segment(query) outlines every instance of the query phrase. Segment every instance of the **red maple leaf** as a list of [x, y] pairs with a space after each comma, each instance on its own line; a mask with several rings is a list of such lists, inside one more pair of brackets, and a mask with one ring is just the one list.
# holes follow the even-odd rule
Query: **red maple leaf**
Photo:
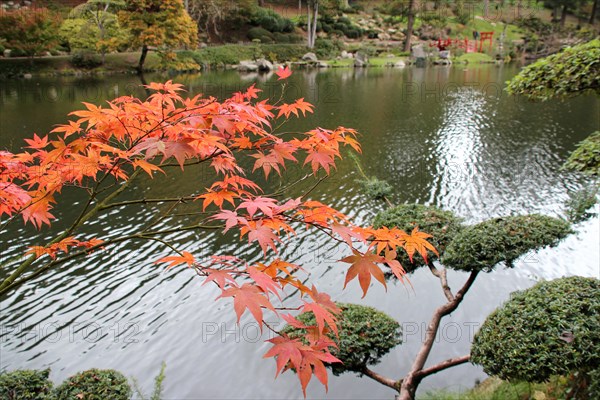
[[311, 303], [305, 302], [302, 309], [303, 313], [306, 312], [311, 312], [314, 314], [319, 332], [320, 335], [325, 331], [326, 325], [337, 335], [338, 330], [336, 325], [337, 319], [328, 309], [320, 304], [316, 303]]
[[292, 73], [288, 65], [284, 67], [280, 66], [276, 72], [275, 72], [278, 77], [278, 80], [284, 80], [290, 77]]
[[298, 376], [302, 387], [304, 396], [306, 397], [306, 388], [311, 379], [313, 374], [317, 377], [317, 378], [325, 387], [328, 391], [328, 377], [324, 362], [331, 364], [332, 363], [341, 363], [341, 360], [335, 357], [328, 351], [311, 350], [302, 351], [302, 361], [299, 369], [297, 369]]
[[206, 268], [202, 271], [207, 274], [207, 278], [202, 285], [204, 285], [209, 282], [214, 282], [222, 289], [224, 289], [227, 281], [232, 282], [235, 286], [236, 282], [230, 273], [226, 272], [226, 271], [208, 268]]
[[269, 247], [277, 253], [277, 249], [275, 245], [275, 241], [280, 242], [281, 244], [281, 239], [276, 235], [274, 234], [272, 229], [266, 226], [262, 225], [262, 221], [253, 227], [249, 227], [248, 235], [249, 243], [256, 241], [258, 241], [262, 249], [264, 254], [266, 255], [267, 249]]
[[238, 216], [235, 211], [227, 210], [222, 210], [221, 212], [211, 217], [211, 219], [216, 220], [221, 220], [225, 221], [225, 228], [223, 233], [225, 233], [230, 229], [238, 225], [238, 224], [242, 224], [247, 223], [246, 219]]
[[238, 323], [245, 310], [248, 309], [260, 326], [262, 331], [263, 311], [262, 313], [262, 307], [266, 308], [276, 312], [269, 300], [261, 289], [251, 284], [247, 283], [240, 287], [236, 287], [224, 290], [218, 298], [234, 297], [234, 309], [236, 313]]
[[273, 217], [273, 209], [277, 207], [276, 200], [269, 198], [259, 196], [249, 200], [242, 202], [238, 207], [238, 209], [245, 208], [250, 216], [253, 217], [257, 210], [262, 211], [266, 216]]

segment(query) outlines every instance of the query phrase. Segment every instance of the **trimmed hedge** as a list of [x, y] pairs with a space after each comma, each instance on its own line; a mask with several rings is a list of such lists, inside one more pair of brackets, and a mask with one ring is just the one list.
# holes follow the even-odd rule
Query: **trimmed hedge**
[[471, 351], [471, 362], [483, 366], [485, 372], [503, 379], [542, 382], [554, 375], [563, 375], [578, 371], [597, 375], [597, 368], [600, 363], [600, 280], [593, 278], [585, 278], [576, 276], [540, 283], [529, 289], [511, 294], [510, 300], [490, 315], [475, 336]]
[[[402, 343], [402, 332], [399, 323], [386, 314], [371, 307], [353, 304], [337, 303], [342, 312], [338, 317], [338, 337], [331, 333], [331, 337], [339, 347], [330, 352], [344, 363], [329, 364], [335, 376], [349, 371], [361, 373], [365, 366], [379, 363], [381, 358], [396, 346]], [[287, 326], [282, 331], [292, 337], [300, 337], [305, 333], [303, 330]], [[305, 324], [315, 324], [315, 319], [313, 313], [305, 313], [296, 318]]]
[[110, 370], [91, 369], [76, 374], [70, 377], [55, 389], [55, 400], [77, 400], [81, 399], [90, 400], [104, 400], [108, 399], [115, 400], [129, 400], [132, 394], [132, 390], [126, 377], [118, 371]]
[[[458, 234], [447, 247], [441, 261], [444, 265], [457, 270], [491, 272], [497, 264], [504, 261], [508, 267], [513, 267], [513, 263], [516, 259], [530, 251], [535, 250], [548, 246], [553, 246], [572, 232], [570, 225], [567, 221], [547, 216], [533, 214], [529, 215], [496, 218], [468, 227]], [[423, 231], [428, 232], [423, 226]]]
[[0, 399], [7, 400], [48, 400], [52, 399], [51, 395], [52, 391], [52, 383], [49, 379], [50, 368], [45, 370], [17, 370], [0, 374]]
[[[374, 219], [373, 224], [375, 228], [385, 227], [390, 228], [396, 227], [410, 233], [416, 226], [420, 230], [431, 235], [430, 241], [441, 256], [448, 245], [454, 238], [460, 232], [464, 229], [461, 219], [451, 212], [442, 210], [436, 207], [417, 204], [407, 204], [394, 207], [379, 213]], [[421, 256], [415, 253], [412, 264], [407, 254], [403, 249], [398, 249], [398, 260], [407, 272], [412, 272], [425, 264]], [[436, 258], [435, 254], [431, 253], [427, 255], [432, 259]]]

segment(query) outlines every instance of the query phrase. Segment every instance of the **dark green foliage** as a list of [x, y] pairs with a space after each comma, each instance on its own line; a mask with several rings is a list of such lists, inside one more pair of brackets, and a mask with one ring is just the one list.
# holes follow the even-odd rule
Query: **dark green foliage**
[[582, 222], [596, 215], [594, 212], [591, 212], [592, 207], [594, 207], [597, 201], [598, 188], [595, 186], [591, 186], [580, 190], [572, 194], [566, 204], [566, 211], [568, 219], [571, 223], [577, 223]]
[[[379, 213], [375, 218], [373, 224], [375, 228], [385, 227], [392, 228], [396, 227], [410, 233], [416, 226], [420, 230], [434, 236], [429, 239], [441, 256], [449, 244], [464, 228], [462, 224], [462, 220], [449, 211], [445, 211], [435, 207], [416, 204], [406, 204], [391, 208]], [[420, 255], [415, 254], [411, 263], [406, 252], [402, 249], [398, 249], [398, 259], [407, 272], [412, 272], [419, 267], [424, 265], [424, 261]], [[431, 253], [428, 255], [434, 260], [435, 254]]]
[[537, 17], [533, 16], [529, 16], [526, 18], [519, 18], [515, 19], [513, 23], [517, 26], [524, 29], [541, 34], [549, 34], [553, 32], [554, 28], [553, 24], [544, 21]]
[[[335, 376], [348, 371], [361, 372], [365, 366], [378, 364], [381, 358], [396, 346], [402, 343], [402, 332], [399, 323], [384, 313], [371, 307], [353, 304], [337, 303], [340, 310], [338, 339], [331, 333], [331, 337], [340, 348], [332, 350], [332, 354], [344, 363], [330, 365]], [[306, 324], [315, 324], [313, 313], [306, 313], [299, 316], [298, 320]], [[298, 337], [304, 334], [301, 330], [287, 326], [283, 331], [292, 337]]]
[[507, 91], [512, 94], [521, 94], [536, 100], [545, 100], [555, 97], [566, 97], [576, 95], [585, 90], [600, 94], [600, 40], [596, 39], [590, 42], [568, 48], [557, 54], [541, 59], [525, 68], [508, 83]]
[[576, 149], [569, 157], [564, 166], [564, 168], [578, 171], [593, 176], [600, 176], [600, 131], [596, 131], [583, 141], [579, 143]]
[[319, 59], [323, 59], [332, 58], [336, 56], [341, 49], [343, 45], [339, 40], [333, 40], [321, 38], [317, 38], [315, 42], [315, 52]]
[[128, 383], [127, 378], [117, 371], [113, 370], [107, 370], [92, 369], [75, 374], [70, 377], [55, 389], [55, 396], [56, 400], [78, 400], [82, 398], [86, 400], [104, 400], [108, 399], [115, 400], [129, 400], [132, 393], [132, 389]]
[[291, 61], [300, 59], [308, 50], [305, 45], [293, 44], [262, 44], [249, 46], [245, 45], [226, 45], [213, 47], [209, 47], [196, 51], [182, 51], [178, 53], [183, 56], [192, 58], [197, 64], [208, 67], [222, 65], [234, 65], [243, 60], [250, 60], [255, 58], [257, 53], [268, 55], [268, 58], [275, 62]]
[[513, 263], [516, 259], [530, 251], [555, 245], [562, 239], [572, 232], [569, 223], [564, 220], [536, 214], [521, 216], [510, 216], [491, 219], [466, 228], [456, 236], [446, 249], [441, 261], [444, 265], [457, 270], [491, 272], [499, 262], [505, 262], [508, 267], [513, 267]]
[[294, 31], [294, 25], [292, 21], [280, 15], [275, 11], [270, 9], [257, 7], [250, 18], [250, 22], [251, 24], [265, 29], [270, 32], [290, 33]]
[[299, 43], [303, 41], [303, 39], [300, 35], [292, 34], [286, 34], [277, 32], [272, 34], [274, 38], [276, 43], [287, 44]]
[[71, 63], [75, 68], [91, 69], [100, 66], [102, 63], [100, 56], [96, 53], [92, 51], [86, 50], [80, 50], [74, 52], [71, 57]]
[[389, 196], [392, 192], [392, 187], [387, 181], [381, 180], [376, 177], [372, 177], [365, 179], [359, 180], [364, 189], [366, 193], [370, 198], [377, 199], [383, 199]]
[[50, 369], [40, 371], [36, 370], [17, 370], [0, 374], [0, 399], [7, 400], [41, 400], [50, 399], [49, 394], [51, 393], [52, 383], [49, 378]]
[[255, 40], [257, 39], [261, 41], [261, 43], [270, 43], [275, 42], [275, 38], [271, 32], [261, 27], [255, 27], [250, 29], [249, 28], [247, 35], [250, 40]]
[[561, 375], [576, 371], [591, 371], [600, 364], [600, 281], [594, 278], [568, 277], [540, 283], [527, 290], [513, 293], [509, 301], [490, 315], [475, 336], [471, 352], [471, 362], [482, 365], [486, 373], [505, 379], [533, 382], [542, 382], [554, 375]]

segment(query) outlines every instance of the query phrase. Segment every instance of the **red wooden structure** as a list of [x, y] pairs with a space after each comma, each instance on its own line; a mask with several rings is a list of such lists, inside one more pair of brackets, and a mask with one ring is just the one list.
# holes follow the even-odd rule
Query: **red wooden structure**
[[448, 48], [453, 46], [457, 48], [464, 49], [466, 53], [477, 52], [483, 52], [484, 43], [488, 42], [490, 52], [492, 50], [493, 42], [493, 38], [494, 32], [479, 32], [479, 40], [459, 39], [439, 39], [435, 41], [429, 43], [429, 47], [437, 47], [441, 51], [447, 50]]
[[483, 45], [485, 41], [489, 41], [489, 48], [490, 52], [492, 50], [493, 42], [493, 37], [494, 33], [493, 31], [491, 32], [480, 32], [479, 48], [479, 52], [482, 52]]

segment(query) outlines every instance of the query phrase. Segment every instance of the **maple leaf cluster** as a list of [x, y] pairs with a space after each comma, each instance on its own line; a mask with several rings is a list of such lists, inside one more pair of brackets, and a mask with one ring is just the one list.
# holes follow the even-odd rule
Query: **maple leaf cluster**
[[[304, 392], [313, 375], [327, 386], [325, 364], [339, 361], [329, 352], [335, 344], [326, 334], [337, 334], [337, 316], [339, 310], [328, 295], [308, 286], [303, 276], [311, 272], [280, 258], [279, 251], [284, 237], [293, 237], [300, 228], [319, 230], [349, 249], [350, 255], [340, 261], [350, 264], [346, 274], [345, 286], [356, 277], [365, 296], [373, 278], [386, 286], [382, 268], [389, 268], [401, 281], [405, 273], [395, 256], [398, 250], [427, 257], [427, 251], [436, 252], [427, 240], [430, 236], [416, 229], [410, 234], [398, 229], [363, 227], [353, 224], [348, 216], [323, 203], [301, 197], [281, 200], [265, 194], [253, 176], [263, 174], [266, 180], [281, 174], [289, 164], [309, 165], [312, 176], [330, 175], [345, 146], [360, 152], [355, 130], [341, 127], [332, 130], [319, 128], [303, 133], [280, 135], [273, 129], [287, 119], [313, 112], [313, 107], [303, 99], [287, 104], [271, 104], [266, 100], [259, 100], [260, 90], [253, 86], [223, 101], [199, 95], [191, 98], [181, 97], [182, 86], [169, 81], [165, 83], [152, 83], [146, 87], [155, 92], [145, 100], [127, 96], [115, 99], [103, 107], [85, 103], [85, 109], [71, 113], [75, 118], [67, 124], [56, 127], [50, 134], [42, 137], [35, 134], [21, 153], [0, 152], [0, 215], [11, 219], [19, 215], [37, 228], [50, 225], [57, 196], [65, 186], [76, 186], [93, 193], [93, 188], [104, 181], [127, 182], [133, 174], [141, 171], [152, 177], [157, 173], [167, 174], [172, 163], [184, 170], [189, 165], [207, 162], [214, 174], [213, 184], [190, 195], [208, 215], [206, 221], [238, 234], [239, 238], [262, 249], [262, 257], [247, 261], [232, 255], [214, 255], [206, 259], [198, 259], [190, 252], [184, 251], [161, 258], [156, 263], [167, 263], [169, 268], [184, 264], [194, 270], [207, 283], [215, 284], [221, 292], [218, 298], [231, 298], [238, 321], [246, 311], [263, 327], [271, 328], [265, 321], [264, 312], [272, 313], [284, 319], [288, 324], [305, 329], [307, 336], [301, 340], [289, 338], [283, 333], [270, 340], [273, 346], [264, 356], [277, 358], [277, 374], [288, 369], [296, 371]], [[102, 242], [98, 239], [81, 241], [69, 236], [48, 245], [30, 247], [29, 253], [36, 257], [48, 255], [54, 258], [74, 247], [97, 248]], [[290, 293], [298, 295], [298, 313], [314, 313], [316, 326], [307, 327], [290, 314], [283, 313], [283, 301]], [[252, 171], [245, 169], [243, 160], [254, 160]], [[289, 76], [290, 70], [281, 70], [278, 75], [283, 80]]]

